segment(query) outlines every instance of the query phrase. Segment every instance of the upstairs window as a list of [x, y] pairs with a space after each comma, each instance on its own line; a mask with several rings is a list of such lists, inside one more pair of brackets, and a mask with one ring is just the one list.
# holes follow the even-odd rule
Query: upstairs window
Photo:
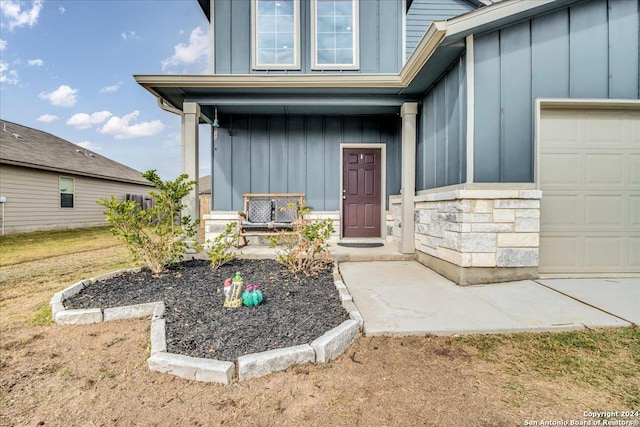
[[275, 70], [279, 69], [290, 70], [300, 70], [299, 42], [300, 38], [300, 5], [299, 0], [252, 0], [252, 34], [253, 52], [252, 65], [255, 70]]
[[311, 21], [312, 29], [312, 68], [320, 70], [325, 69], [359, 69], [359, 36], [358, 27], [359, 17], [358, 0], [312, 0]]
[[60, 177], [59, 180], [60, 202], [60, 208], [74, 208], [74, 179], [67, 177]]

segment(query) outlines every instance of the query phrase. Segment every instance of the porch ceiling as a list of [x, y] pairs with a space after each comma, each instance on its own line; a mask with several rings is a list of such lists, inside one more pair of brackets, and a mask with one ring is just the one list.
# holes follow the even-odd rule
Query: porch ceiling
[[[216, 76], [192, 76], [188, 84], [171, 86], [155, 85], [144, 86], [151, 92], [165, 100], [170, 105], [181, 110], [183, 102], [197, 102], [201, 107], [202, 113], [211, 120], [216, 107], [219, 114], [288, 114], [311, 115], [379, 115], [398, 114], [401, 106], [404, 102], [417, 102], [416, 97], [409, 95], [399, 95], [401, 87], [334, 87], [330, 88], [316, 87], [262, 87], [258, 88], [240, 87], [215, 87]], [[214, 83], [209, 86], [199, 86], [204, 79]]]

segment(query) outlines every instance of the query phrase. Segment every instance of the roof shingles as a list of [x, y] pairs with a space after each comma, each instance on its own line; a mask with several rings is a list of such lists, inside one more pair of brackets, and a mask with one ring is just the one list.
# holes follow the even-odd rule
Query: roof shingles
[[51, 134], [7, 121], [0, 120], [0, 164], [8, 164], [37, 169], [46, 170], [123, 182], [147, 185], [153, 185], [143, 177], [140, 172], [122, 164], [74, 144]]

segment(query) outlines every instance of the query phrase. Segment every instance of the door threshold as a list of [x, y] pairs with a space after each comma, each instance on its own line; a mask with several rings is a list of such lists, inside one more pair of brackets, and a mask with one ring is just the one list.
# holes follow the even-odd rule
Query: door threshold
[[380, 237], [344, 237], [340, 238], [339, 242], [350, 243], [371, 243], [375, 242], [384, 243], [386, 242], [386, 240]]
[[385, 239], [379, 238], [342, 238], [336, 243], [340, 246], [347, 247], [354, 247], [356, 248], [361, 247], [365, 248], [372, 247], [380, 247], [384, 246], [386, 242]]

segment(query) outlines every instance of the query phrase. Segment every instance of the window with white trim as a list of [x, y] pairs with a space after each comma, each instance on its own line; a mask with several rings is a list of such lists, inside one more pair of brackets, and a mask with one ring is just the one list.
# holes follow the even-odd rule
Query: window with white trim
[[300, 69], [300, 4], [299, 0], [252, 0], [252, 42], [253, 46], [252, 57], [252, 68], [258, 70], [275, 70], [279, 69], [294, 70]]
[[73, 178], [65, 177], [59, 177], [60, 208], [74, 208], [74, 200], [75, 184]]
[[312, 69], [359, 69], [359, 33], [358, 29], [359, 15], [359, 0], [311, 0], [311, 25]]

